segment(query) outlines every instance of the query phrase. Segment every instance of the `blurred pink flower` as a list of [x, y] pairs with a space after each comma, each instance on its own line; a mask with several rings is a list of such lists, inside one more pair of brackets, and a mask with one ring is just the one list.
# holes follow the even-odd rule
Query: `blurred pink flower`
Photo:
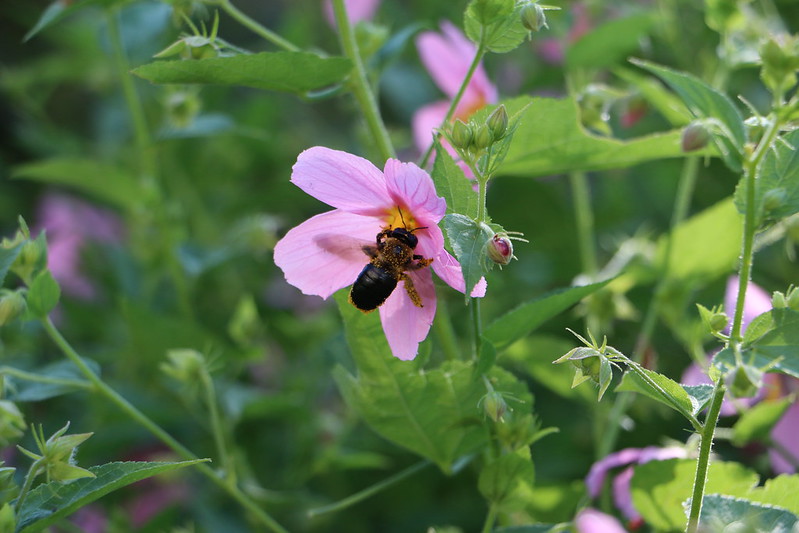
[[[421, 152], [426, 151], [432, 142], [434, 130], [442, 125], [452, 100], [456, 95], [476, 54], [476, 46], [464, 36], [458, 28], [448, 21], [441, 22], [442, 34], [430, 31], [421, 33], [415, 41], [422, 62], [436, 84], [449, 99], [422, 106], [413, 116], [412, 123], [415, 144]], [[453, 119], [459, 118], [466, 122], [474, 112], [497, 101], [498, 95], [497, 89], [490, 81], [481, 63], [475, 71], [455, 111]]]
[[625, 529], [619, 521], [614, 517], [592, 508], [585, 508], [580, 511], [575, 519], [575, 527], [577, 533], [627, 533]]
[[[444, 237], [438, 224], [446, 212], [445, 200], [437, 196], [431, 177], [416, 165], [389, 158], [382, 172], [368, 161], [355, 155], [322, 147], [313, 147], [300, 154], [293, 168], [291, 181], [307, 193], [336, 209], [315, 216], [289, 231], [274, 247], [274, 261], [283, 271], [287, 281], [306, 294], [328, 297], [336, 291], [353, 283], [370, 260], [361, 247], [374, 243], [377, 234], [388, 227], [418, 230], [414, 234], [418, 239], [416, 253], [433, 261], [430, 268], [407, 271], [424, 305], [417, 308], [406, 293], [403, 280], [379, 308], [383, 329], [394, 356], [404, 360], [414, 359], [419, 343], [426, 338], [436, 312], [436, 297], [431, 272], [432, 268], [441, 279], [463, 293], [465, 284], [459, 262], [444, 249]], [[472, 296], [484, 296], [486, 280], [481, 280], [472, 292]]]
[[80, 271], [80, 254], [89, 242], [110, 243], [120, 241], [123, 233], [122, 225], [118, 217], [111, 211], [97, 207], [85, 201], [59, 193], [48, 193], [42, 199], [37, 209], [38, 228], [46, 230], [48, 245], [48, 267], [61, 286], [64, 292], [80, 299], [93, 299], [96, 295], [96, 290], [90, 279]]
[[77, 510], [70, 521], [84, 533], [106, 533], [109, 521], [103, 509], [97, 505], [91, 504]]
[[582, 3], [576, 3], [571, 6], [572, 25], [564, 38], [544, 38], [539, 41], [538, 48], [538, 53], [545, 62], [555, 65], [562, 65], [565, 59], [565, 47], [575, 42], [591, 29], [592, 25], [586, 5]]
[[685, 449], [681, 447], [659, 447], [651, 446], [643, 448], [628, 448], [610, 454], [593, 465], [585, 479], [586, 487], [591, 498], [596, 498], [600, 495], [609, 472], [616, 467], [628, 466], [613, 479], [613, 498], [616, 506], [629, 521], [637, 521], [642, 518], [633, 505], [630, 489], [630, 483], [634, 472], [633, 466], [637, 464], [643, 464], [653, 460], [662, 460], [688, 457]]
[[[380, 0], [344, 0], [348, 18], [352, 24], [356, 24], [361, 21], [366, 20], [371, 20], [374, 16], [380, 4]], [[335, 17], [333, 9], [332, 0], [324, 0], [323, 7], [325, 18], [332, 28], [336, 27]]]

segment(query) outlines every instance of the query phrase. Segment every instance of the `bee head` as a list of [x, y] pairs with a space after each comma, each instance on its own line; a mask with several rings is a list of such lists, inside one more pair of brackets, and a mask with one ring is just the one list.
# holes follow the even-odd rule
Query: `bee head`
[[411, 232], [420, 229], [424, 228], [417, 228], [414, 230], [410, 231], [404, 228], [395, 228], [390, 231], [390, 236], [397, 239], [408, 246], [413, 249], [418, 245], [418, 238]]

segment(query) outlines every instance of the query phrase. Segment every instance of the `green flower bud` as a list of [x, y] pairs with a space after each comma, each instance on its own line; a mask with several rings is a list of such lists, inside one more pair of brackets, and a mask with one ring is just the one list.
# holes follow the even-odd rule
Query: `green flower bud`
[[779, 291], [774, 291], [772, 295], [772, 307], [775, 309], [783, 309], [788, 307], [787, 301], [785, 296], [786, 295]]
[[75, 465], [76, 448], [94, 434], [93, 433], [75, 434], [65, 435], [70, 423], [67, 424], [45, 441], [41, 428], [38, 433], [34, 430], [34, 438], [40, 453], [39, 455], [18, 445], [18, 449], [27, 456], [35, 461], [40, 461], [44, 466], [48, 479], [55, 481], [70, 481], [76, 479], [96, 476], [92, 473]]
[[495, 422], [503, 421], [503, 417], [508, 408], [506, 402], [501, 394], [493, 390], [492, 390], [483, 397], [481, 401], [484, 413]]
[[162, 364], [160, 368], [164, 373], [185, 384], [197, 384], [201, 378], [201, 374], [205, 371], [205, 359], [201, 353], [195, 350], [189, 349], [170, 350], [167, 354], [168, 362]]
[[787, 196], [785, 189], [781, 187], [771, 189], [765, 192], [763, 196], [763, 207], [766, 214], [768, 214], [784, 206]]
[[695, 121], [690, 124], [683, 130], [681, 140], [681, 147], [683, 152], [690, 152], [704, 148], [708, 143], [710, 139], [710, 133], [705, 125], [699, 121]]
[[781, 35], [776, 37], [772, 37], [765, 42], [761, 48], [760, 53], [762, 62], [761, 77], [765, 85], [775, 94], [780, 96], [796, 84], [797, 78], [796, 72], [799, 68], [799, 40], [794, 36]]
[[24, 314], [27, 308], [27, 304], [24, 295], [19, 291], [12, 292], [7, 292], [0, 297], [0, 326], [5, 325]]
[[795, 287], [791, 287], [788, 291], [786, 298], [787, 302], [787, 306], [791, 309], [795, 311], [799, 311], [799, 288]]
[[474, 134], [472, 142], [472, 146], [473, 150], [478, 151], [486, 149], [492, 142], [492, 135], [486, 124], [477, 128]]
[[710, 318], [709, 322], [712, 332], [716, 333], [724, 330], [727, 326], [729, 322], [729, 317], [725, 313], [721, 312], [715, 312]]
[[529, 3], [523, 7], [520, 14], [523, 26], [530, 31], [538, 32], [542, 28], [548, 28], [545, 11], [538, 3]]
[[508, 115], [504, 105], [499, 105], [489, 116], [487, 119], [486, 124], [491, 134], [494, 141], [500, 140], [506, 135], [509, 121]]
[[487, 256], [495, 263], [501, 265], [507, 265], [515, 257], [513, 253], [513, 246], [510, 238], [505, 233], [499, 233], [494, 235], [487, 245]]
[[[15, 403], [7, 400], [0, 400], [0, 446], [4, 447], [9, 445], [23, 436], [26, 425], [23, 415]], [[0, 490], [2, 490], [2, 476], [0, 475]], [[5, 470], [0, 468], [1, 474]]]
[[474, 134], [471, 126], [458, 119], [452, 124], [451, 137], [452, 143], [454, 147], [464, 150], [468, 149], [472, 142], [474, 137]]

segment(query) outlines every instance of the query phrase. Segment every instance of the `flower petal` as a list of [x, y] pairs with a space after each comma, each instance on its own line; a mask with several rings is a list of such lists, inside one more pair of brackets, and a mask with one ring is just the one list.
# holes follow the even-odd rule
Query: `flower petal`
[[446, 212], [446, 201], [437, 195], [432, 179], [428, 173], [412, 163], [403, 163], [395, 159], [388, 159], [385, 165], [384, 172], [387, 189], [395, 204], [404, 206], [417, 218], [424, 219], [424, 223], [436, 225], [443, 217]]
[[445, 119], [449, 105], [448, 101], [438, 101], [419, 108], [414, 114], [412, 120], [412, 127], [414, 142], [417, 148], [420, 152], [424, 152], [431, 146], [433, 139], [433, 131], [441, 126]]
[[[799, 403], [794, 402], [783, 415], [779, 421], [774, 427], [771, 435], [772, 439], [795, 458], [799, 458], [799, 440], [796, 438], [799, 425]], [[773, 470], [779, 474], [791, 474], [797, 471], [795, 466], [774, 449], [770, 449], [769, 453], [771, 460]]]
[[600, 494], [606, 477], [609, 471], [614, 468], [632, 463], [637, 463], [644, 450], [637, 448], [628, 448], [612, 453], [594, 463], [585, 479], [586, 486], [590, 497], [595, 498]]
[[297, 287], [305, 294], [316, 295], [326, 298], [336, 291], [353, 283], [369, 260], [362, 249], [363, 245], [374, 243], [376, 234], [381, 230], [379, 219], [357, 215], [338, 210], [334, 210], [315, 216], [289, 231], [276, 245], [274, 251], [274, 261], [283, 271], [287, 282]]
[[[436, 273], [442, 280], [455, 289], [463, 293], [465, 290], [465, 282], [460, 264], [454, 257], [445, 250], [443, 250], [432, 264]], [[485, 278], [481, 278], [472, 290], [470, 297], [481, 297], [485, 296], [487, 285]]]
[[427, 336], [435, 315], [437, 302], [432, 277], [428, 268], [420, 270], [408, 272], [421, 299], [424, 307], [420, 308], [415, 306], [411, 301], [405, 289], [405, 282], [400, 282], [395, 290], [379, 309], [381, 321], [386, 338], [394, 356], [402, 360], [413, 360], [418, 352], [418, 346]]
[[[747, 287], [745, 297], [742, 324], [742, 331], [745, 331], [749, 323], [757, 316], [772, 309], [771, 297], [767, 292], [757, 285], [750, 281]], [[731, 318], [725, 332], [729, 334], [731, 327], [736, 305], [739, 287], [739, 278], [736, 276], [731, 276], [728, 280], [725, 296], [725, 313]]]
[[575, 519], [575, 528], [578, 533], [628, 533], [617, 519], [611, 516], [594, 509], [586, 508], [579, 512]]
[[385, 178], [378, 168], [366, 159], [344, 152], [317, 146], [306, 150], [299, 155], [292, 171], [291, 182], [313, 197], [334, 207], [352, 213], [363, 215], [383, 216], [387, 207], [392, 204], [392, 200], [386, 189]]

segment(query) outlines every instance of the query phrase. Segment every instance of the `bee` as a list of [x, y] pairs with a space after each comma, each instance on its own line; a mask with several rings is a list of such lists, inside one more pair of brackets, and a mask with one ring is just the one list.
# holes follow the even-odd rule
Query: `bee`
[[405, 272], [424, 268], [431, 264], [433, 260], [413, 253], [418, 243], [418, 239], [412, 232], [426, 228], [416, 228], [410, 231], [405, 228], [393, 228], [389, 227], [376, 234], [376, 246], [366, 245], [361, 248], [371, 259], [358, 276], [350, 291], [349, 300], [355, 307], [364, 312], [370, 312], [382, 305], [395, 289], [399, 281], [404, 281], [405, 290], [414, 305], [421, 308], [423, 304], [410, 276]]

